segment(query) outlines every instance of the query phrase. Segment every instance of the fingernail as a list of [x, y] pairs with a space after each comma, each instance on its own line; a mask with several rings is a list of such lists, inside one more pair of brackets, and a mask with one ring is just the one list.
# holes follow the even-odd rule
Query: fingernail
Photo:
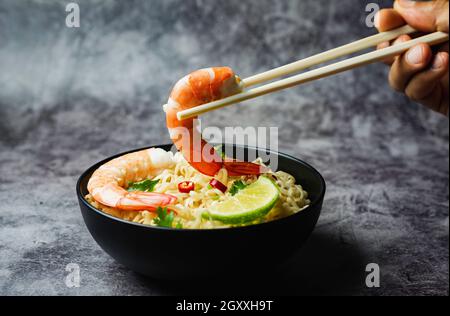
[[386, 48], [390, 46], [390, 43], [388, 42], [384, 42], [380, 43], [377, 47], [377, 49], [382, 49]]
[[407, 52], [406, 57], [406, 59], [410, 64], [415, 65], [423, 63], [424, 58], [424, 54], [423, 49], [421, 46], [417, 46]]
[[401, 36], [397, 38], [394, 42], [394, 45], [397, 45], [408, 41], [411, 39], [406, 35], [401, 35]]
[[398, 0], [398, 2], [402, 7], [406, 8], [413, 7], [415, 5], [415, 1], [407, 0]]
[[432, 69], [437, 70], [443, 67], [445, 62], [444, 58], [441, 54], [437, 54], [435, 58], [432, 67]]

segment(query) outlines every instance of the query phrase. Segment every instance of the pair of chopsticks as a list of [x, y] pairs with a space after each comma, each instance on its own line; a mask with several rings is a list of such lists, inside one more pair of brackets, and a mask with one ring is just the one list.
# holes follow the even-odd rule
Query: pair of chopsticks
[[329, 65], [251, 89], [247, 88], [298, 72], [305, 69], [351, 54], [376, 46], [381, 43], [395, 39], [401, 35], [414, 33], [417, 31], [408, 25], [388, 32], [380, 33], [322, 53], [242, 80], [243, 92], [226, 98], [183, 111], [178, 112], [178, 119], [183, 120], [191, 118], [237, 103], [282, 90], [295, 86], [330, 76], [365, 65], [381, 61], [387, 58], [399, 55], [416, 45], [420, 43], [426, 43], [430, 45], [436, 45], [441, 44], [450, 40], [448, 34], [441, 32], [436, 32], [399, 44], [351, 58]]

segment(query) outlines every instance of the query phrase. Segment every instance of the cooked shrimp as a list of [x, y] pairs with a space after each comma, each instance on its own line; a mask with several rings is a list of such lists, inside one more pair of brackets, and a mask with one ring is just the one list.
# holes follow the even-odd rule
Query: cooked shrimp
[[201, 133], [194, 127], [194, 118], [181, 121], [177, 120], [177, 112], [233, 95], [242, 91], [239, 78], [234, 74], [233, 70], [227, 67], [217, 67], [199, 70], [194, 72], [180, 80], [173, 89], [168, 102], [164, 109], [166, 113], [167, 125], [172, 140], [184, 157], [195, 169], [204, 174], [210, 176], [214, 176], [224, 167], [231, 176], [254, 175], [260, 175], [263, 171], [263, 167], [253, 163], [224, 159], [218, 154], [213, 147], [201, 138]]
[[158, 175], [165, 169], [170, 168], [174, 163], [172, 154], [161, 149], [153, 149], [155, 148], [124, 155], [105, 164], [95, 171], [88, 183], [88, 191], [97, 202], [109, 207], [131, 211], [154, 211], [159, 207], [164, 207], [168, 205], [173, 204], [177, 201], [176, 197], [165, 194], [141, 192], [128, 192], [126, 189], [129, 184], [134, 182], [138, 182]]

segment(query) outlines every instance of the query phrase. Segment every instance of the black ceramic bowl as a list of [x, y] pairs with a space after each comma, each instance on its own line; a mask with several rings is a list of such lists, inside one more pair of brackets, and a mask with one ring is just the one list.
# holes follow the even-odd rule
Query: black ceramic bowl
[[[251, 276], [280, 264], [290, 258], [310, 236], [319, 218], [325, 193], [325, 181], [315, 169], [306, 163], [293, 157], [281, 153], [269, 152], [278, 157], [279, 169], [292, 174], [310, 195], [311, 203], [310, 207], [303, 211], [289, 217], [268, 223], [238, 228], [207, 230], [181, 230], [151, 227], [125, 221], [108, 215], [92, 207], [85, 199], [88, 181], [94, 171], [104, 163], [123, 154], [112, 157], [91, 167], [80, 178], [76, 187], [81, 212], [88, 229], [98, 244], [111, 256], [120, 263], [141, 274], [160, 279], [187, 279], [203, 277], [225, 277], [241, 275]], [[247, 152], [255, 152], [255, 148], [239, 147]], [[168, 151], [171, 145], [158, 146]]]

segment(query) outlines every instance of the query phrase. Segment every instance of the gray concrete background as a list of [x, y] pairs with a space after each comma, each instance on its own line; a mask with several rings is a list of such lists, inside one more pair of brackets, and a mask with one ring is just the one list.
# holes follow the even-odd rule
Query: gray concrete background
[[[141, 295], [184, 294], [280, 294], [428, 295], [448, 294], [449, 126], [447, 119], [422, 108], [390, 90], [387, 84], [387, 69], [382, 65], [374, 65], [252, 101], [245, 106], [236, 106], [205, 116], [203, 124], [219, 126], [279, 126], [281, 150], [310, 162], [322, 172], [329, 186], [322, 216], [314, 235], [298, 256], [281, 271], [268, 270], [267, 275], [223, 284], [207, 281], [195, 285], [163, 282], [144, 278], [116, 263], [98, 247], [89, 234], [80, 215], [75, 194], [75, 179], [90, 165], [110, 155], [139, 147], [169, 142], [161, 107], [174, 83], [183, 75], [198, 68], [215, 65], [230, 65], [243, 77], [364, 37], [375, 32], [364, 25], [366, 1], [354, 0], [339, 1], [297, 0], [284, 1], [250, 0], [78, 1], [81, 8], [81, 29], [65, 28], [65, 1], [23, 0], [1, 0], [0, 5], [0, 295]], [[380, 289], [365, 289], [365, 266], [373, 261], [381, 266], [382, 282]], [[64, 282], [66, 265], [72, 262], [81, 266], [81, 288], [68, 289]], [[372, 1], [388, 7], [391, 1]]]

